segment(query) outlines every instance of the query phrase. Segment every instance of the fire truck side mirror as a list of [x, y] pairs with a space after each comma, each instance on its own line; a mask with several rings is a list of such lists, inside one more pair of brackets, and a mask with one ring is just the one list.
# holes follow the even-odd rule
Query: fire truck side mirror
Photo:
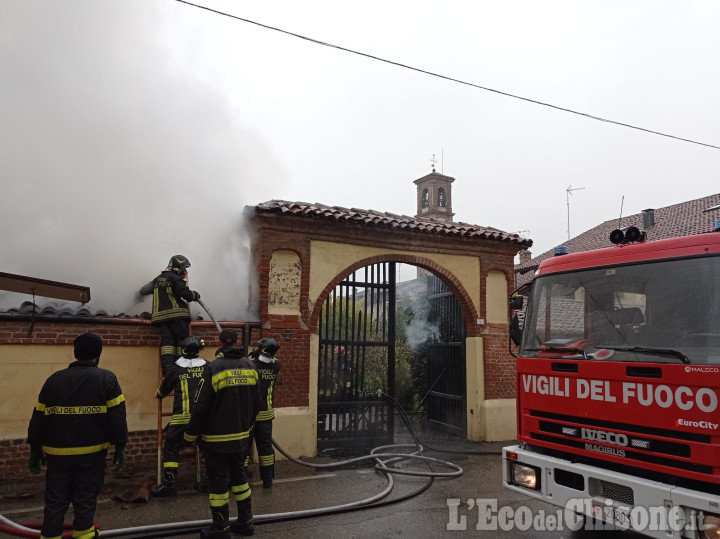
[[509, 298], [509, 304], [511, 309], [516, 310], [522, 309], [524, 304], [524, 296], [518, 295]]
[[522, 338], [522, 330], [520, 327], [519, 318], [517, 313], [515, 313], [512, 318], [509, 327], [509, 334], [510, 340], [514, 343], [516, 347], [520, 345]]

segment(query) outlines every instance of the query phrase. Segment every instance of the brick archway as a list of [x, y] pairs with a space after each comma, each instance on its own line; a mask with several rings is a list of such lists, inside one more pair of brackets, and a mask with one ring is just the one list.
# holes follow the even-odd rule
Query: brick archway
[[341, 281], [357, 270], [376, 263], [391, 262], [405, 263], [426, 269], [439, 276], [452, 292], [460, 305], [466, 324], [467, 337], [476, 337], [480, 334], [478, 327], [471, 322], [478, 318], [476, 310], [466, 290], [454, 275], [437, 263], [421, 256], [394, 254], [384, 254], [362, 259], [353, 264], [340, 273], [331, 281], [325, 287], [312, 308], [308, 326], [311, 331], [316, 332], [318, 320], [324, 304], [330, 294]]
[[[357, 270], [379, 264], [405, 263], [422, 268], [437, 276], [457, 301], [463, 317], [467, 400], [466, 407], [467, 437], [474, 440], [506, 440], [515, 437], [515, 391], [514, 360], [507, 350], [508, 326], [506, 300], [512, 291], [513, 259], [517, 252], [531, 245], [530, 241], [492, 228], [432, 219], [416, 218], [372, 211], [275, 200], [246, 209], [255, 233], [252, 247], [253, 263], [258, 278], [257, 299], [262, 326], [261, 337], [275, 337], [281, 345], [284, 372], [283, 385], [277, 392], [278, 412], [285, 434], [295, 433], [297, 454], [312, 454], [316, 447], [314, 433], [318, 427], [317, 406], [320, 342], [319, 321], [323, 306], [336, 287]], [[506, 278], [495, 278], [501, 272]]]

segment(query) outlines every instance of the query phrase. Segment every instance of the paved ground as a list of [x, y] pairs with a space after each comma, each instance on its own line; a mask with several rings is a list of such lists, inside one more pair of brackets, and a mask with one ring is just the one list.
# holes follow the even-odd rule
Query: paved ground
[[[504, 443], [477, 444], [441, 436], [425, 437], [426, 446], [464, 452], [443, 453], [427, 448], [424, 454], [453, 462], [464, 469], [461, 477], [436, 479], [426, 491], [404, 501], [356, 511], [268, 523], [272, 515], [293, 511], [320, 509], [349, 503], [373, 496], [387, 487], [388, 481], [369, 464], [358, 464], [340, 469], [313, 469], [286, 461], [278, 462], [275, 483], [271, 489], [263, 489], [255, 471], [251, 479], [253, 511], [256, 517], [256, 535], [284, 539], [322, 538], [459, 537], [478, 536], [512, 538], [518, 537], [567, 538], [579, 539], [608, 537], [608, 532], [572, 531], [555, 529], [556, 508], [502, 488], [500, 450]], [[171, 499], [150, 499], [148, 503], [126, 503], [113, 499], [126, 491], [135, 491], [144, 484], [152, 484], [153, 470], [136, 471], [132, 475], [108, 471], [105, 489], [99, 501], [96, 520], [108, 536], [112, 530], [157, 524], [206, 520], [210, 518], [207, 495], [194, 489], [194, 470], [185, 468], [181, 474], [179, 496]], [[15, 522], [42, 520], [42, 479], [28, 482], [0, 485], [0, 514]], [[498, 507], [510, 506], [515, 510], [527, 511], [540, 522], [553, 528], [521, 530], [514, 526], [508, 531], [477, 531], [478, 507], [468, 507], [468, 499], [497, 499]], [[424, 478], [396, 476], [394, 488], [384, 501], [397, 499], [420, 489], [429, 481]], [[314, 463], [333, 463], [348, 455], [335, 454], [309, 460]], [[613, 531], [613, 537], [637, 537]], [[29, 497], [11, 497], [24, 492], [35, 494]], [[197, 536], [174, 533], [168, 537]], [[406, 465], [413, 468], [424, 469], [423, 465]]]

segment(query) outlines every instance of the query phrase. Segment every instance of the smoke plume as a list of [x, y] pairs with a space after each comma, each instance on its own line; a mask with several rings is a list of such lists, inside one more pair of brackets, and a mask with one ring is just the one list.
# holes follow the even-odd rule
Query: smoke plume
[[[256, 318], [256, 307], [248, 306], [249, 288], [254, 281], [249, 272], [249, 238], [241, 216], [245, 205], [280, 197], [268, 190], [284, 175], [265, 143], [241, 126], [241, 118], [227, 105], [224, 95], [178, 67], [161, 37], [166, 36], [165, 13], [156, 3], [141, 1], [42, 1], [7, 0], [0, 5], [0, 175], [3, 187], [0, 221], [4, 237], [0, 271], [91, 286], [91, 312], [102, 309], [111, 314], [136, 314], [151, 308], [149, 300], [136, 304], [135, 292], [165, 268], [171, 255], [182, 254], [190, 258], [189, 282], [220, 320], [248, 320]], [[7, 292], [0, 298], [3, 310], [32, 298]]]

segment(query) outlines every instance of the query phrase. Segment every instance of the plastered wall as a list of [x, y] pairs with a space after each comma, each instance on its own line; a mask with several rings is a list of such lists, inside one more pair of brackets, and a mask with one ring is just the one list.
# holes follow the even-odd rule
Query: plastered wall
[[[72, 345], [3, 345], [1, 351], [4, 359], [0, 364], [0, 380], [4, 381], [0, 406], [0, 440], [26, 438], [29, 421], [43, 383], [54, 372], [65, 368], [74, 361]], [[157, 401], [154, 397], [158, 386], [158, 348], [153, 346], [128, 347], [118, 346], [104, 346], [99, 366], [111, 370], [116, 374], [126, 400], [128, 427], [131, 432], [157, 429]], [[202, 355], [206, 360], [212, 359], [213, 350], [205, 349]], [[165, 411], [171, 412], [171, 399], [164, 400]]]
[[404, 251], [321, 241], [311, 241], [311, 263], [312, 271], [310, 282], [309, 298], [312, 303], [316, 302], [326, 285], [341, 272], [358, 261], [382, 255], [406, 255], [429, 260], [447, 269], [447, 273], [453, 275], [463, 286], [472, 300], [476, 311], [479, 310], [480, 286], [480, 261], [478, 257], [435, 253], [418, 251]]

